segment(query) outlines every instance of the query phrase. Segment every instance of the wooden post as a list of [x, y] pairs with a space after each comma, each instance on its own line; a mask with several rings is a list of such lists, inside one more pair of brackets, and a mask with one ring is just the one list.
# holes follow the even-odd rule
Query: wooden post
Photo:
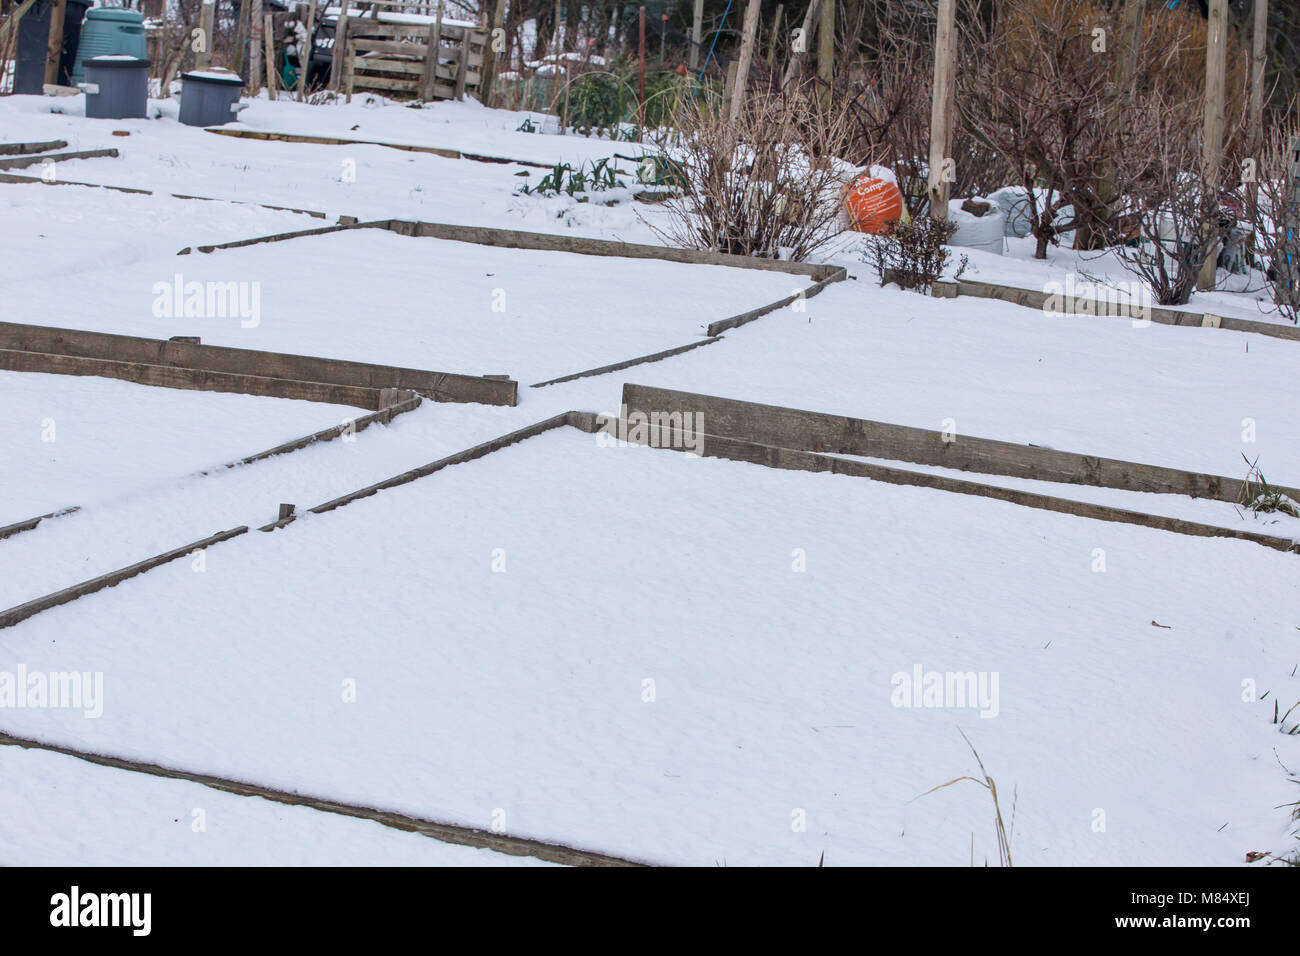
[[486, 106], [490, 106], [498, 71], [498, 56], [493, 47], [495, 30], [502, 29], [507, 0], [492, 0], [492, 14], [489, 20], [489, 29], [484, 51], [484, 62], [481, 69], [479, 99]]
[[783, 4], [778, 3], [775, 14], [767, 52], [767, 64], [770, 68], [775, 63], [776, 51], [781, 34], [780, 34], [783, 11]]
[[[1250, 150], [1255, 163], [1255, 178], [1247, 187], [1248, 221], [1253, 223], [1256, 219], [1259, 186], [1258, 181], [1264, 144], [1263, 104], [1265, 75], [1267, 60], [1267, 40], [1269, 9], [1268, 0], [1255, 0], [1252, 45], [1250, 101]], [[1252, 231], [1252, 247], [1255, 238]]]
[[267, 12], [264, 16], [264, 26], [263, 35], [265, 47], [265, 64], [268, 99], [276, 100], [277, 80], [277, 72], [275, 67], [274, 44], [274, 28], [273, 15]]
[[645, 38], [646, 10], [644, 5], [639, 7], [639, 66], [638, 99], [639, 141], [643, 134], [645, 123]]
[[818, 35], [817, 71], [820, 89], [819, 97], [824, 110], [830, 107], [831, 93], [830, 87], [833, 81], [835, 44], [835, 27], [837, 0], [824, 0], [822, 7]]
[[247, 86], [248, 78], [245, 74], [246, 63], [245, 52], [249, 37], [251, 15], [250, 0], [241, 0], [240, 12], [238, 21], [235, 48], [233, 56], [232, 69], [244, 79]]
[[262, 0], [242, 0], [249, 8], [249, 75], [245, 82], [254, 98], [260, 90], [264, 79], [262, 72], [263, 41], [262, 37], [264, 26]]
[[932, 100], [928, 184], [931, 219], [947, 221], [950, 185], [945, 175], [945, 169], [951, 153], [953, 104], [955, 89], [956, 32], [955, 27], [955, 0], [940, 0], [936, 39]]
[[1263, 140], [1263, 109], [1265, 74], [1267, 59], [1267, 42], [1269, 11], [1269, 0], [1255, 0], [1252, 42], [1250, 105], [1251, 139], [1253, 150], [1257, 153], [1262, 146]]
[[310, 0], [307, 20], [305, 25], [306, 33], [306, 39], [299, 51], [298, 99], [301, 103], [305, 101], [308, 78], [312, 56], [314, 52], [314, 35], [316, 23], [316, 12], [317, 0]]
[[62, 55], [65, 15], [66, 15], [66, 0], [55, 0], [51, 13], [47, 45], [47, 52], [45, 64], [44, 83], [52, 85], [57, 84], [59, 80], [58, 73]]
[[702, 42], [702, 24], [704, 0], [694, 0], [693, 24], [688, 59], [690, 72], [695, 73], [699, 68], [699, 53]]
[[789, 86], [791, 82], [801, 77], [804, 62], [807, 58], [810, 46], [814, 39], [820, 19], [820, 12], [823, 0], [811, 0], [799, 29], [800, 44], [799, 48], [793, 48], [783, 77], [783, 86]]
[[731, 92], [729, 119], [734, 123], [738, 119], [745, 101], [759, 14], [762, 0], [749, 0], [743, 24], [739, 59], [734, 87]]
[[336, 22], [335, 37], [332, 53], [330, 86], [337, 93], [341, 93], [343, 89], [346, 60], [347, 37], [349, 26], [349, 8], [348, 0], [343, 0], [338, 18]]
[[[1207, 34], [1206, 69], [1206, 87], [1204, 108], [1203, 163], [1207, 189], [1212, 197], [1217, 197], [1222, 185], [1221, 175], [1224, 123], [1224, 104], [1226, 80], [1226, 0], [1210, 0]], [[1211, 249], [1198, 277], [1197, 288], [1202, 291], [1213, 290], [1217, 275], [1217, 247]]]
[[[468, 27], [461, 27], [462, 35], [460, 53], [458, 61], [454, 95], [456, 100], [463, 100], [466, 83], [472, 28]], [[567, 105], [567, 86], [566, 88], [566, 107]]]
[[203, 42], [203, 50], [195, 55], [195, 69], [200, 70], [210, 69], [214, 36], [215, 10], [216, 0], [204, 0], [200, 10], [200, 29]]

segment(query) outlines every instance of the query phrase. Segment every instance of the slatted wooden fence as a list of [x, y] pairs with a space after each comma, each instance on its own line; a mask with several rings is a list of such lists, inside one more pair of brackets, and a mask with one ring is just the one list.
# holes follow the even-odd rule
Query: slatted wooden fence
[[339, 18], [334, 44], [335, 56], [332, 77], [334, 88], [349, 99], [357, 91], [372, 91], [396, 99], [408, 98], [429, 101], [440, 99], [463, 99], [466, 93], [476, 94], [481, 82], [487, 33], [485, 29], [439, 20], [432, 24], [390, 22], [369, 16]]

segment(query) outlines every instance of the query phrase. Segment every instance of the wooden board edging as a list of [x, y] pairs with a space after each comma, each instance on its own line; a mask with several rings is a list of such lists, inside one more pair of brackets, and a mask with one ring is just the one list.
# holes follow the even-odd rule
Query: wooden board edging
[[310, 134], [298, 134], [220, 127], [209, 127], [207, 132], [226, 136], [258, 140], [321, 145], [370, 145], [412, 152], [427, 153], [450, 159], [461, 159], [496, 164], [509, 164], [547, 169], [553, 168], [554, 164], [474, 153], [448, 148]]
[[56, 518], [80, 511], [82, 506], [71, 506], [34, 517], [0, 527], [0, 540], [28, 531], [33, 530], [44, 520]]
[[326, 212], [265, 204], [242, 200], [169, 193], [159, 194], [147, 189], [58, 179], [54, 180], [45, 180], [39, 177], [10, 173], [0, 172], [0, 184], [38, 184], [50, 186], [78, 186], [86, 188], [101, 189], [133, 195], [166, 195], [176, 199], [216, 202], [226, 202], [239, 205], [249, 205], [271, 210], [305, 215], [319, 219], [327, 218]]
[[[326, 393], [315, 386], [335, 386], [366, 390], [351, 393], [356, 400], [312, 399], [376, 410], [382, 408], [376, 390], [391, 388], [412, 390], [435, 401], [475, 403], [512, 406], [517, 403], [518, 385], [517, 381], [281, 353], [0, 321], [0, 349], [204, 372], [240, 375], [297, 384], [298, 394]], [[161, 379], [162, 373], [154, 372], [153, 379]], [[48, 370], [40, 368], [17, 369], [35, 371]], [[72, 374], [99, 374], [76, 371]], [[294, 393], [279, 397], [298, 397]]]
[[58, 162], [81, 159], [104, 158], [104, 157], [115, 158], [119, 156], [119, 151], [115, 148], [101, 148], [97, 149], [50, 153], [41, 155], [34, 154], [17, 156], [12, 158], [0, 159], [0, 170], [18, 169], [40, 164], [47, 161]]
[[217, 533], [117, 570], [96, 577], [7, 609], [0, 612], [0, 629], [13, 626], [41, 612], [115, 585], [157, 567], [217, 543], [242, 535], [249, 530], [246, 525]]
[[41, 153], [65, 148], [69, 145], [67, 141], [61, 140], [53, 140], [41, 142], [26, 142], [0, 143], [0, 156], [30, 155], [36, 153]]
[[394, 829], [419, 834], [445, 843], [489, 850], [515, 856], [529, 856], [543, 861], [572, 866], [636, 867], [647, 864], [569, 846], [491, 832], [323, 798], [297, 792], [289, 792], [248, 782], [77, 749], [53, 743], [19, 737], [0, 731], [0, 745], [55, 753], [105, 767], [198, 784], [216, 790], [240, 796], [255, 797], [290, 806], [300, 806], [324, 812], [366, 820]]
[[[1049, 300], [1057, 295], [1043, 291], [963, 279], [956, 282], [958, 295], [994, 299], [1041, 311], [1045, 310]], [[1213, 327], [1234, 331], [1258, 334], [1293, 341], [1300, 341], [1300, 326], [1277, 324], [1233, 317], [1215, 315], [1219, 325]], [[1148, 313], [1138, 317], [1158, 324], [1182, 327], [1203, 328], [1204, 313], [1151, 306]], [[1133, 319], [1127, 314], [1117, 316], [1107, 314], [1107, 310], [1115, 308], [1112, 304], [1091, 299], [1092, 312], [1082, 312], [1075, 309], [1060, 314], [1076, 317]], [[1119, 304], [1120, 309], [1126, 308], [1125, 304]]]
[[[1271, 535], [1048, 495], [837, 457], [829, 454], [796, 450], [707, 434], [694, 436], [702, 441], [698, 446], [703, 456], [745, 462], [785, 470], [824, 472], [993, 499], [1030, 508], [1114, 523], [1127, 524], [1192, 536], [1225, 538], [1247, 541], [1283, 552], [1300, 553], [1300, 541]], [[671, 430], [650, 428], [646, 443], [668, 450], [683, 451], [672, 438]]]
[[[308, 509], [310, 514], [323, 514], [385, 490], [403, 485], [433, 474], [450, 466], [469, 462], [550, 430], [569, 424], [569, 411], [544, 420], [487, 441], [357, 490]], [[270, 532], [285, 527], [297, 519], [300, 515], [291, 515], [260, 527], [259, 531]]]
[[[947, 435], [939, 431], [625, 383], [621, 402], [629, 411], [637, 410], [647, 414], [694, 413], [701, 416], [704, 433], [801, 451], [861, 456], [1020, 478], [1154, 493], [1175, 494], [1238, 503], [1243, 490], [1243, 480], [964, 435]], [[1300, 501], [1300, 490], [1277, 485], [1275, 489]]]

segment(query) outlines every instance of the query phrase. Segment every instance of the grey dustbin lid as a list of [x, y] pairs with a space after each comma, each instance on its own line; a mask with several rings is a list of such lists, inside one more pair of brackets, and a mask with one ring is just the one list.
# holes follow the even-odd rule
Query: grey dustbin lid
[[183, 81], [208, 82], [242, 87], [244, 81], [239, 75], [232, 72], [197, 71], [180, 74]]
[[114, 54], [97, 56], [83, 61], [86, 66], [93, 66], [97, 68], [147, 68], [152, 64], [148, 58], [139, 58], [127, 55]]

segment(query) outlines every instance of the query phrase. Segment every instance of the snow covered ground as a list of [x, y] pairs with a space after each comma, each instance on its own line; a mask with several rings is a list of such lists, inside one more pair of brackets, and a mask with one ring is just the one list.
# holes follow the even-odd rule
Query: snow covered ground
[[[759, 863], [967, 864], [996, 856], [989, 794], [969, 783], [914, 797], [977, 767], [958, 730], [970, 736], [1008, 804], [1016, 791], [1015, 864], [1235, 864], [1250, 850], [1292, 848], [1286, 817], [1300, 746], [1269, 721], [1300, 698], [1296, 557], [1244, 542], [1192, 538], [933, 491], [598, 444], [566, 428], [270, 534], [252, 533], [140, 577], [36, 616], [0, 635], [0, 669], [102, 671], [105, 713], [0, 708], [0, 730], [484, 828], [502, 811], [508, 832], [659, 863]], [[853, 278], [687, 354], [605, 375], [534, 390], [530, 383], [690, 342], [707, 323], [790, 294], [808, 280], [777, 273], [508, 250], [361, 231], [177, 258], [179, 248], [322, 225], [317, 219], [245, 205], [37, 185], [0, 185], [0, 319], [153, 336], [199, 334], [207, 342], [516, 377], [522, 385], [517, 408], [427, 403], [385, 426], [237, 469], [192, 473], [356, 416], [356, 409], [61, 377], [0, 373], [0, 524], [76, 503], [86, 508], [0, 543], [0, 607], [8, 607], [229, 527], [270, 522], [283, 501], [305, 508], [569, 409], [615, 413], [626, 381], [1242, 477], [1249, 456], [1275, 484], [1300, 485], [1300, 428], [1293, 413], [1299, 343], [1228, 331], [1056, 316], [986, 299], [938, 300], [879, 286], [848, 239], [834, 253]], [[653, 242], [658, 207], [518, 196], [522, 169], [390, 149], [243, 141], [177, 125], [172, 100], [150, 121], [86, 121], [77, 98], [0, 98], [3, 140], [67, 139], [73, 149], [116, 146], [121, 157], [59, 164], [59, 177], [376, 218], [408, 218]], [[40, 862], [518, 862], [388, 831], [366, 825], [41, 755], [1, 753], [0, 860]], [[249, 128], [431, 145], [546, 162], [637, 154], [637, 145], [515, 132], [524, 115], [449, 102], [419, 110], [358, 97], [349, 107], [257, 102], [240, 116]], [[260, 322], [156, 316], [152, 286], [179, 271], [189, 280], [259, 282]], [[1243, 517], [1227, 504], [965, 475], [1053, 494], [1295, 537], [1300, 519]], [[972, 254], [967, 277], [1032, 288], [1110, 267], [1057, 250], [1039, 264], [1013, 241], [1009, 257]], [[917, 669], [998, 681], [985, 707], [899, 707], [895, 677]], [[1255, 295], [1195, 296], [1191, 309], [1261, 319]], [[99, 812], [53, 841], [38, 836], [86, 801], [69, 795], [94, 786]], [[188, 812], [229, 803], [229, 826], [191, 833]], [[57, 422], [57, 443], [39, 442], [45, 417]]]

